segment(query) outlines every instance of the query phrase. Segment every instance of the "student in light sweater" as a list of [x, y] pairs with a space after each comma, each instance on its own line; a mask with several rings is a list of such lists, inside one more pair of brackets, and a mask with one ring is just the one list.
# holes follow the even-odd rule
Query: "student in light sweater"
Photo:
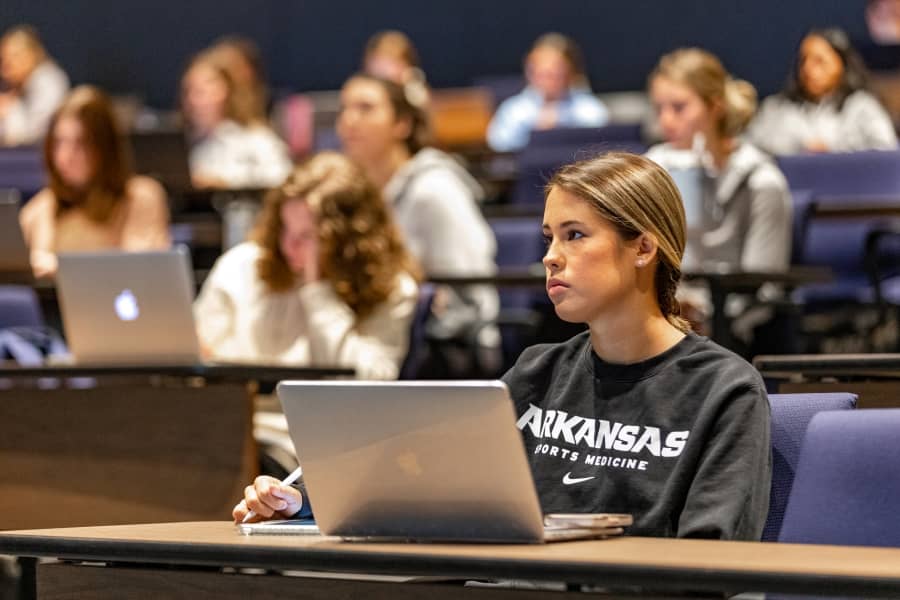
[[[430, 134], [421, 96], [410, 88], [373, 75], [356, 74], [343, 85], [337, 128], [344, 152], [361, 166], [369, 178], [381, 189], [411, 252], [428, 275], [471, 276], [488, 276], [495, 272], [496, 239], [477, 205], [484, 193], [469, 173], [449, 155], [428, 145]], [[499, 346], [499, 334], [491, 324], [498, 314], [499, 300], [495, 287], [483, 285], [438, 288], [427, 330], [430, 339], [462, 341], [469, 348], [476, 344], [483, 355], [491, 355]]]
[[217, 260], [194, 305], [200, 341], [207, 356], [221, 360], [352, 367], [360, 378], [395, 379], [407, 351], [409, 328], [418, 298], [417, 269], [407, 251], [380, 194], [355, 164], [335, 153], [321, 153], [295, 169], [283, 184], [269, 193], [250, 241], [234, 247]]
[[[664, 170], [643, 156], [613, 153], [564, 167], [548, 185], [543, 225], [548, 250], [543, 260], [549, 296], [562, 320], [588, 324], [588, 330], [563, 343], [538, 345], [527, 349], [504, 378], [511, 395], [543, 512], [623, 512], [635, 516], [629, 535], [723, 539], [759, 540], [767, 515], [771, 473], [769, 409], [763, 380], [749, 363], [705, 338], [691, 332], [674, 298], [685, 241], [685, 218], [676, 186]], [[247, 487], [232, 516], [240, 522], [251, 508], [257, 520], [315, 513], [302, 486], [290, 487], [264, 475]]]
[[488, 127], [487, 136], [488, 145], [497, 152], [511, 152], [520, 151], [528, 144], [532, 131], [552, 129], [562, 127], [600, 127], [608, 122], [609, 116], [607, 107], [591, 93], [586, 74], [581, 50], [573, 39], [559, 33], [547, 33], [537, 39], [525, 59], [525, 73], [528, 84], [520, 93], [506, 100], [499, 106]]
[[134, 175], [131, 169], [128, 148], [117, 123], [110, 100], [101, 90], [90, 86], [80, 86], [71, 93], [51, 119], [43, 150], [49, 185], [30, 200], [20, 212], [20, 223], [29, 249], [32, 268], [36, 277], [53, 276], [57, 269], [57, 253], [71, 251], [112, 250], [140, 251], [165, 249], [170, 246], [168, 203], [163, 187], [151, 178]]
[[[688, 210], [688, 235], [684, 266], [691, 271], [746, 271], [769, 272], [787, 270], [790, 260], [792, 207], [788, 186], [784, 176], [771, 158], [741, 137], [756, 108], [756, 92], [749, 82], [733, 78], [714, 55], [697, 47], [677, 50], [662, 57], [649, 78], [649, 90], [665, 140], [648, 151], [647, 156], [674, 174], [681, 173], [682, 194]], [[701, 323], [711, 315], [711, 304], [706, 287], [682, 285], [679, 295], [692, 322]], [[765, 311], [744, 315], [750, 299], [738, 296], [727, 308], [731, 317], [744, 316], [735, 333], [749, 341], [752, 329], [772, 316]], [[770, 297], [778, 292], [766, 288], [761, 293]]]
[[69, 79], [60, 67], [48, 55], [35, 29], [25, 24], [9, 29], [0, 39], [0, 107], [0, 146], [13, 146], [39, 143], [46, 133], [51, 116], [64, 100], [69, 89]]

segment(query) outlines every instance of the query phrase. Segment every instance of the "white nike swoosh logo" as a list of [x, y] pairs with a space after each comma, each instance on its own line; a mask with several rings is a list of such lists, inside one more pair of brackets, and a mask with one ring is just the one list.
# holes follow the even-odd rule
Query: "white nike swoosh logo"
[[595, 478], [595, 476], [592, 476], [576, 478], [571, 477], [571, 473], [569, 472], [564, 475], [562, 481], [564, 485], [570, 485], [584, 482]]

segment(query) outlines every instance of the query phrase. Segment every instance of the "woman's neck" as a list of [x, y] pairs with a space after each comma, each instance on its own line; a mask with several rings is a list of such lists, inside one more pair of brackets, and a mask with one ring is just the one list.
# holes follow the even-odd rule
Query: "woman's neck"
[[719, 171], [724, 168], [736, 146], [736, 142], [735, 138], [716, 135], [708, 134], [706, 140], [706, 148], [712, 157], [715, 166]]
[[671, 348], [685, 337], [685, 334], [666, 319], [656, 305], [655, 310], [646, 312], [636, 311], [632, 308], [623, 310], [617, 315], [604, 315], [589, 324], [591, 344], [595, 353], [604, 361], [619, 364], [630, 364], [649, 359], [662, 353]]
[[411, 158], [411, 155], [404, 145], [394, 145], [389, 151], [364, 162], [362, 166], [370, 180], [380, 189], [384, 188], [399, 168]]

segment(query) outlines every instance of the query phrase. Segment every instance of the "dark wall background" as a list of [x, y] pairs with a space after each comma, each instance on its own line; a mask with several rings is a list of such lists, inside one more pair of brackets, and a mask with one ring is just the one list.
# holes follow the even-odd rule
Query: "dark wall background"
[[153, 106], [171, 106], [180, 74], [189, 56], [223, 33], [237, 32], [253, 38], [261, 47], [273, 87], [298, 90], [335, 89], [357, 67], [361, 48], [371, 32], [388, 27], [405, 30], [417, 44], [430, 82], [437, 87], [467, 85], [477, 75], [518, 72], [523, 54], [538, 34], [554, 29], [574, 36], [584, 49], [594, 90], [606, 91], [644, 88], [646, 75], [661, 53], [683, 45], [700, 45], [718, 54], [732, 73], [753, 82], [764, 96], [780, 88], [799, 37], [812, 26], [841, 25], [856, 39], [866, 39], [862, 0], [315, 0], [180, 0], [135, 1], [131, 0], [0, 0], [0, 30], [24, 21], [38, 27], [48, 47], [76, 83], [95, 83], [115, 93], [136, 92]]

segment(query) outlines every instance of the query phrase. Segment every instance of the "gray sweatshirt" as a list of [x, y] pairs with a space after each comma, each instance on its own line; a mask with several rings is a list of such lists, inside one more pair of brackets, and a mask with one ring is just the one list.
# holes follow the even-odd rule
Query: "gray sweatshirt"
[[[685, 270], [712, 270], [725, 269], [752, 271], [778, 271], [787, 269], [790, 257], [792, 228], [792, 203], [786, 180], [771, 158], [749, 143], [741, 142], [729, 158], [724, 168], [716, 174], [703, 169], [698, 170], [701, 198], [698, 198], [698, 218], [695, 226], [690, 227], [684, 265]], [[693, 151], [676, 149], [668, 144], [659, 144], [649, 150], [646, 156], [668, 170], [681, 169], [698, 164]]]
[[840, 110], [833, 99], [827, 99], [817, 103], [807, 101], [795, 102], [780, 94], [766, 98], [748, 129], [748, 138], [759, 147], [767, 152], [778, 155], [805, 153], [809, 144], [822, 143], [832, 152], [849, 152], [867, 150], [888, 150], [898, 148], [898, 139], [889, 115], [874, 96], [867, 91], [859, 90], [848, 96]]
[[587, 331], [563, 343], [534, 346], [523, 352], [516, 364], [503, 378], [511, 392], [543, 512], [622, 512], [634, 515], [634, 525], [626, 531], [631, 535], [752, 540], [760, 539], [768, 508], [771, 473], [769, 406], [762, 378], [746, 361], [703, 337], [691, 333], [672, 348], [655, 357], [634, 364], [615, 364], [602, 361], [593, 350]]

